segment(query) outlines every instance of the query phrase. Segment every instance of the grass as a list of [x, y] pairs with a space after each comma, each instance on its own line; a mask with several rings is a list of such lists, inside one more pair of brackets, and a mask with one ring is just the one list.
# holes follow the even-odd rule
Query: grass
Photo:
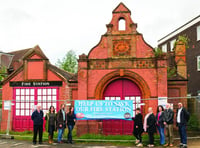
[[[77, 137], [75, 128], [73, 131], [73, 140], [74, 140], [79, 144], [99, 144], [103, 143], [105, 145], [111, 145], [128, 146], [133, 146], [133, 143], [135, 143], [135, 137], [131, 135], [108, 135], [92, 134], [86, 134], [79, 137]], [[15, 139], [19, 140], [28, 141], [32, 141], [33, 133], [32, 131], [17, 132], [11, 131], [10, 130], [10, 135], [13, 135]], [[146, 145], [148, 144], [148, 136], [147, 134], [143, 134], [142, 139], [143, 137], [143, 144]], [[47, 132], [43, 132], [43, 140], [44, 142], [47, 141], [48, 137], [48, 133]], [[63, 138], [66, 139], [67, 139], [67, 134], [68, 132], [69, 131], [65, 130]], [[57, 138], [57, 132], [54, 132], [54, 139], [56, 142]], [[159, 141], [157, 140], [155, 140], [155, 145], [159, 145]], [[157, 134], [153, 137], [155, 137], [155, 139], [159, 139], [159, 137]], [[1, 136], [3, 134], [6, 134], [6, 132], [0, 132]]]

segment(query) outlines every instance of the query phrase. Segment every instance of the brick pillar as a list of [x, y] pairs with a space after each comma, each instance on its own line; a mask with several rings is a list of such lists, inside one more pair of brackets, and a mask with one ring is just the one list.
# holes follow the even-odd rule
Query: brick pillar
[[184, 78], [188, 79], [187, 78], [187, 72], [186, 57], [186, 47], [184, 43], [180, 41], [180, 42], [177, 43], [175, 47], [175, 60], [177, 67], [177, 73]]

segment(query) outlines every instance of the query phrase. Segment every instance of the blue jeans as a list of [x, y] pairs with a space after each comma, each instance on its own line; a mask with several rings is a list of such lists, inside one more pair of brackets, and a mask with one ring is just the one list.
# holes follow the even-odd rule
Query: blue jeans
[[58, 139], [57, 137], [58, 142], [61, 142], [63, 133], [64, 132], [64, 128], [58, 128]]
[[180, 139], [182, 144], [187, 144], [187, 138], [186, 127], [187, 126], [183, 125], [178, 124], [179, 131]]
[[68, 125], [68, 142], [72, 142], [72, 131], [74, 127], [74, 125]]
[[162, 128], [161, 126], [157, 126], [160, 136], [160, 143], [161, 145], [165, 144], [165, 138], [164, 131], [164, 127]]

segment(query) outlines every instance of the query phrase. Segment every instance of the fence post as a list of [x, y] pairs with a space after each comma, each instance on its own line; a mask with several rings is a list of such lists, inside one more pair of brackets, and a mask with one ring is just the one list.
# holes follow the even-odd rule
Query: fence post
[[9, 136], [9, 131], [10, 125], [10, 121], [11, 107], [11, 101], [8, 101], [9, 105], [8, 110], [8, 114], [7, 127], [6, 135]]

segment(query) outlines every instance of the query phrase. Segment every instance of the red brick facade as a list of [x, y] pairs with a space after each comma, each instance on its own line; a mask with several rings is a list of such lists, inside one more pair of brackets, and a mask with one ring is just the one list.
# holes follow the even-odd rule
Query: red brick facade
[[[140, 89], [142, 93], [142, 99], [151, 99], [159, 97], [167, 97], [168, 93], [167, 84], [167, 60], [165, 56], [158, 58], [155, 57], [152, 47], [147, 44], [144, 40], [142, 34], [138, 33], [136, 29], [138, 25], [134, 23], [131, 18], [131, 11], [123, 4], [121, 2], [113, 12], [113, 16], [111, 22], [107, 26], [107, 31], [101, 38], [100, 42], [89, 52], [88, 56], [84, 55], [79, 56], [78, 86], [78, 99], [88, 100], [89, 99], [95, 99], [100, 100], [104, 99], [103, 94], [105, 90], [107, 85], [111, 82], [118, 79], [125, 78], [130, 80], [137, 84]], [[94, 128], [96, 124], [96, 128], [102, 124], [100, 122], [96, 123], [94, 121], [91, 123], [83, 122], [79, 122], [78, 128], [82, 129], [86, 127], [85, 125], [89, 124], [88, 128], [85, 132], [91, 131], [93, 128], [93, 132], [98, 132], [98, 130]], [[144, 100], [145, 106], [142, 113], [147, 114], [147, 108], [151, 106], [156, 111], [157, 104], [157, 100]], [[119, 30], [119, 22], [121, 19], [125, 20], [125, 30]]]

